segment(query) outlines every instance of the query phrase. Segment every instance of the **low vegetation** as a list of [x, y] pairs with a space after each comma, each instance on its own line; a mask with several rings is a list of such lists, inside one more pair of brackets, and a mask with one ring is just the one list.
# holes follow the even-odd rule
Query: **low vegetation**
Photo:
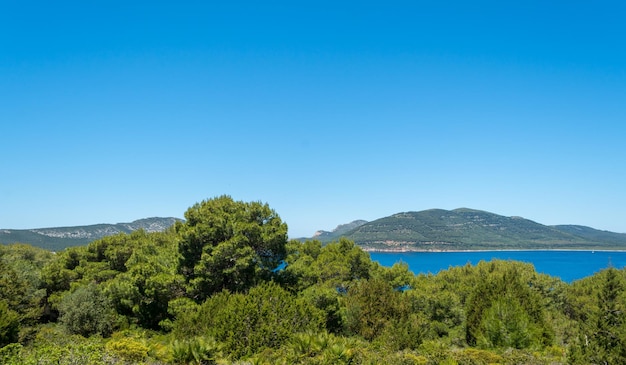
[[102, 238], [87, 245], [68, 248], [56, 254], [24, 244], [0, 245], [0, 364], [411, 364], [626, 364], [626, 323], [623, 310], [626, 305], [626, 271], [611, 268], [570, 284], [536, 272], [531, 264], [509, 261], [493, 261], [451, 268], [436, 275], [413, 275], [404, 264], [382, 268], [350, 240], [341, 239], [326, 244], [313, 240], [302, 242], [287, 239], [287, 226], [268, 205], [256, 202], [239, 202], [225, 195], [193, 205], [185, 214], [185, 219], [164, 232], [149, 233], [142, 231]]

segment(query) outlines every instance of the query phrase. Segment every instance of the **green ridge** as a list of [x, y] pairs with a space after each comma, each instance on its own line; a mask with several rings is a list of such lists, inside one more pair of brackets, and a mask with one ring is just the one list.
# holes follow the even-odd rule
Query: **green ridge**
[[607, 249], [626, 250], [626, 234], [602, 231], [582, 226], [548, 226], [520, 217], [507, 217], [484, 211], [465, 208], [451, 210], [433, 209], [416, 212], [402, 212], [361, 225], [342, 235], [352, 240], [364, 248], [374, 250], [488, 250], [511, 249]]

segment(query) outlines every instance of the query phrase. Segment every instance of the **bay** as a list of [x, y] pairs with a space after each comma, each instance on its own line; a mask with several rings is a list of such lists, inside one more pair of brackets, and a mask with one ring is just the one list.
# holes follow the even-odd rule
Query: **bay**
[[474, 265], [481, 261], [488, 261], [496, 259], [521, 261], [533, 264], [537, 272], [557, 277], [568, 283], [589, 276], [608, 267], [614, 267], [620, 269], [626, 267], [626, 251], [474, 251], [470, 252], [403, 252], [399, 253], [379, 252], [370, 252], [371, 258], [384, 266], [391, 266], [395, 263], [400, 261], [408, 264], [410, 270], [416, 274], [434, 274], [454, 266], [462, 266], [468, 263]]

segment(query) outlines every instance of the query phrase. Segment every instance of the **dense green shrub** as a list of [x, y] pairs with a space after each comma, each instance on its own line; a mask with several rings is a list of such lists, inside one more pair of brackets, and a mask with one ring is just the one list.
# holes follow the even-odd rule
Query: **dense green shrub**
[[120, 338], [115, 338], [108, 341], [105, 346], [106, 351], [118, 358], [134, 363], [145, 360], [148, 356], [149, 348], [142, 341], [129, 337], [124, 337]]
[[174, 324], [174, 334], [181, 337], [190, 335], [199, 336], [209, 336], [224, 344], [224, 351], [236, 358], [247, 355], [251, 355], [265, 348], [278, 348], [296, 333], [311, 331], [316, 332], [323, 329], [324, 313], [310, 304], [294, 296], [276, 284], [269, 282], [253, 288], [246, 294], [223, 291], [206, 300], [196, 311], [188, 312]]
[[553, 343], [553, 330], [549, 326], [546, 320], [542, 298], [537, 292], [532, 290], [528, 284], [523, 281], [523, 277], [514, 266], [506, 269], [502, 272], [498, 271], [484, 273], [481, 281], [477, 284], [467, 302], [466, 338], [467, 344], [474, 346], [478, 345], [487, 348], [506, 348], [511, 347], [521, 349], [531, 347], [543, 347]]
[[172, 364], [191, 364], [204, 365], [215, 364], [220, 357], [222, 356], [221, 347], [214, 339], [202, 337], [195, 337], [183, 340], [174, 340], [171, 346], [172, 352]]
[[65, 295], [58, 305], [58, 309], [60, 314], [59, 322], [65, 326], [69, 332], [85, 336], [90, 336], [96, 334], [106, 336], [112, 333], [116, 322], [116, 315], [110, 299], [102, 293], [98, 285], [94, 284], [79, 287], [74, 291]]
[[6, 345], [17, 341], [20, 325], [19, 319], [19, 315], [13, 310], [9, 309], [8, 305], [5, 300], [0, 300], [0, 348]]
[[20, 343], [13, 343], [2, 347], [0, 345], [0, 364], [7, 365], [22, 365], [23, 363], [21, 356], [22, 351], [23, 347]]

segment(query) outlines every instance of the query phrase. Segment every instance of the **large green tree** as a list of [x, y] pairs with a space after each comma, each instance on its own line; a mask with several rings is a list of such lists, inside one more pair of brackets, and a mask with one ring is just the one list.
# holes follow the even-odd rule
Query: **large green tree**
[[588, 287], [588, 299], [593, 299], [595, 293], [595, 305], [582, 309], [588, 320], [579, 322], [581, 327], [581, 334], [579, 342], [571, 347], [569, 362], [577, 364], [589, 363], [596, 364], [626, 364], [626, 321], [624, 317], [625, 300], [624, 293], [625, 283], [623, 273], [614, 268], [609, 268], [577, 284]]
[[158, 329], [162, 321], [169, 319], [168, 310], [169, 301], [184, 294], [182, 276], [177, 273], [178, 258], [176, 241], [173, 234], [169, 231], [163, 233], [159, 232], [137, 235], [137, 246], [125, 262], [126, 271], [121, 273], [107, 283], [105, 292], [110, 296], [119, 313], [127, 316], [134, 322], [145, 328]]
[[176, 230], [180, 236], [179, 249], [180, 256], [179, 271], [187, 280], [189, 293], [195, 300], [202, 301], [213, 293], [226, 289], [233, 291], [242, 291], [254, 286], [260, 279], [269, 277], [285, 257], [287, 238], [287, 225], [283, 223], [278, 214], [267, 205], [259, 202], [249, 202], [235, 201], [229, 196], [220, 196], [194, 205], [185, 212], [185, 223], [177, 223]]
[[472, 346], [479, 345], [486, 348], [511, 347], [516, 348], [543, 347], [552, 343], [554, 335], [552, 330], [547, 322], [541, 295], [530, 287], [528, 283], [524, 282], [523, 274], [513, 265], [505, 266], [504, 272], [497, 271], [497, 265], [493, 265], [494, 272], [482, 272], [482, 279], [475, 287], [466, 304], [466, 342]]
[[302, 290], [314, 284], [325, 284], [340, 290], [344, 290], [349, 286], [350, 282], [362, 279], [369, 279], [377, 265], [371, 261], [370, 256], [353, 242], [345, 238], [341, 238], [336, 242], [327, 243], [323, 248], [320, 241], [313, 240], [302, 243], [294, 240], [288, 244], [288, 255], [285, 261], [287, 266], [281, 274], [282, 278], [286, 285], [291, 286], [295, 290]]
[[43, 308], [42, 303], [45, 296], [45, 290], [41, 289], [42, 284], [41, 275], [41, 270], [44, 265], [51, 260], [52, 254], [48, 251], [23, 244], [14, 244], [6, 246], [0, 244], [0, 300], [5, 300], [10, 309], [17, 312], [20, 316], [20, 321], [24, 324], [33, 324], [41, 318]]

